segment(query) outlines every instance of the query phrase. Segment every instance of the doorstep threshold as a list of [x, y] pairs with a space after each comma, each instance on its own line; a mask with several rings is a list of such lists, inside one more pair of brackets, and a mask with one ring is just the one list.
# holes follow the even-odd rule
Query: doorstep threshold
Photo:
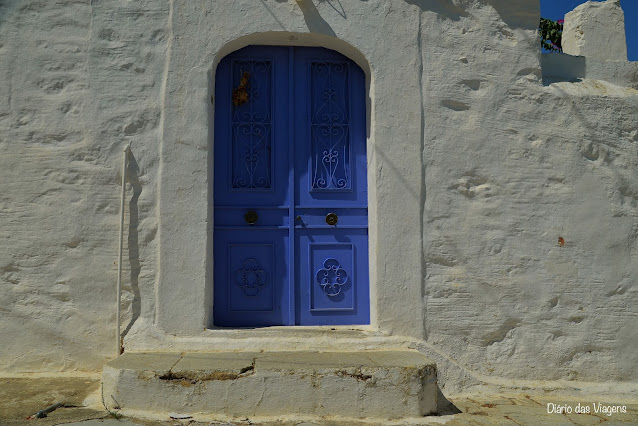
[[436, 412], [436, 364], [416, 350], [398, 350], [330, 351], [323, 352], [309, 351], [253, 352], [249, 351], [180, 353], [176, 352], [153, 352], [125, 353], [107, 364], [103, 371], [104, 399], [111, 409], [142, 411], [219, 414], [229, 417], [301, 415], [312, 416], [341, 416], [351, 418], [375, 418], [392, 419], [427, 415]]

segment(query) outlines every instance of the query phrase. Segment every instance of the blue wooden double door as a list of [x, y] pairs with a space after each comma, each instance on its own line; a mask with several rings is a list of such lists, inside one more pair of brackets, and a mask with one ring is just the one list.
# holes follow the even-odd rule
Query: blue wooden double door
[[365, 86], [364, 73], [355, 63], [337, 52], [321, 48], [248, 46], [227, 56], [219, 64], [216, 73], [214, 155], [213, 319], [216, 326], [249, 327], [280, 325], [341, 325], [369, 323], [368, 227], [366, 163]]

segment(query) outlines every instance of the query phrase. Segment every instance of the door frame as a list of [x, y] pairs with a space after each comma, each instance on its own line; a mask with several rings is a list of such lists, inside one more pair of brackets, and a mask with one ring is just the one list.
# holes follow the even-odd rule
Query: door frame
[[[418, 14], [406, 14], [399, 21], [371, 15], [367, 17], [366, 28], [373, 24], [387, 31], [387, 37], [400, 41], [401, 48], [389, 50], [358, 36], [359, 28], [336, 37], [308, 32], [287, 33], [273, 23], [272, 30], [251, 33], [247, 27], [200, 27], [196, 20], [179, 22], [172, 30], [161, 96], [163, 105], [160, 118], [157, 223], [157, 268], [154, 292], [150, 297], [150, 316], [146, 314], [138, 320], [131, 336], [138, 336], [133, 347], [148, 350], [175, 346], [175, 340], [192, 338], [210, 342], [232, 335], [244, 338], [264, 336], [265, 330], [211, 330], [212, 292], [212, 225], [211, 192], [214, 130], [214, 104], [213, 94], [216, 66], [222, 57], [247, 45], [318, 46], [334, 50], [352, 59], [364, 71], [366, 83], [369, 245], [370, 325], [358, 327], [344, 326], [349, 330], [378, 331], [385, 335], [399, 335], [422, 339], [425, 334], [425, 269], [423, 219], [425, 197], [423, 162], [423, 128], [421, 96], [421, 64], [413, 59], [421, 57], [418, 33], [405, 30], [419, 25]], [[229, 21], [243, 19], [239, 9], [230, 3], [218, 5]], [[175, 4], [174, 19], [198, 12], [193, 3]], [[195, 49], [189, 42], [193, 37], [206, 42]], [[228, 347], [239, 347], [244, 343], [223, 340]], [[295, 333], [294, 327], [286, 327], [286, 333]]]

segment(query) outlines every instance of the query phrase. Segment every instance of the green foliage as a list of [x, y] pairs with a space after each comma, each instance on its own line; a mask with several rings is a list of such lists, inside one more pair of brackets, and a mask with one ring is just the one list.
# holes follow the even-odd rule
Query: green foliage
[[545, 18], [541, 18], [539, 27], [541, 38], [541, 47], [547, 50], [552, 51], [562, 52], [562, 47], [561, 40], [563, 28], [563, 20], [553, 21]]

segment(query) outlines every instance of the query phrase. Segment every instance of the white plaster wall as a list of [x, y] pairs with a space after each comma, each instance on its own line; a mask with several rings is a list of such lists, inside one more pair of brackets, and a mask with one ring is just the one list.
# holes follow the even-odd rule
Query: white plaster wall
[[[638, 156], [638, 91], [595, 80], [542, 86], [535, 38], [513, 25], [507, 26], [498, 18], [499, 4], [488, 6], [465, 9], [469, 15], [445, 21], [451, 28], [424, 40], [424, 98], [426, 127], [424, 157], [427, 195], [423, 220], [427, 263], [425, 285], [427, 343], [454, 360], [449, 374], [461, 366], [483, 377], [500, 376], [547, 380], [565, 378], [589, 381], [636, 380], [636, 314], [638, 264], [636, 255], [637, 207], [636, 185]], [[426, 11], [422, 19], [434, 23], [439, 19]], [[558, 236], [566, 240], [563, 247], [558, 246]], [[460, 37], [467, 42], [459, 49]]]
[[152, 315], [156, 265], [158, 129], [161, 106], [160, 93], [166, 47], [168, 4], [163, 1], [128, 2], [48, 1], [0, 1], [0, 256], [0, 372], [98, 370], [115, 351], [115, 291], [122, 148], [131, 141], [137, 165], [135, 191], [128, 187], [125, 242], [124, 326], [132, 316]]
[[374, 319], [366, 339], [351, 331], [339, 337], [353, 346], [410, 345], [432, 356], [439, 365], [442, 384], [453, 387], [479, 379], [569, 379], [601, 382], [638, 380], [637, 363], [638, 191], [638, 91], [599, 80], [542, 84], [537, 26], [539, 15], [538, 0], [392, 0], [296, 2], [279, 0], [248, 1], [120, 2], [64, 1], [4, 1], [0, 7], [0, 245], [0, 372], [97, 370], [113, 353], [120, 164], [123, 145], [132, 140], [139, 184], [127, 197], [125, 262], [125, 326], [137, 321], [125, 340], [127, 348], [218, 349], [312, 342], [313, 347], [335, 344], [328, 333], [276, 330], [245, 341], [241, 333], [204, 331], [210, 302], [209, 211], [214, 66], [224, 54], [247, 43], [324, 44], [343, 51], [364, 66], [370, 85], [369, 175], [371, 184], [371, 247]]
[[617, 86], [638, 89], [638, 62], [634, 61], [603, 61], [581, 56], [575, 56], [553, 52], [544, 54], [541, 59], [543, 74], [543, 80], [546, 85], [556, 82], [564, 81], [569, 82], [574, 82], [585, 79], [592, 80], [599, 80], [607, 82]]
[[565, 15], [565, 20], [562, 35], [562, 44], [563, 52], [570, 55], [583, 56], [593, 59], [607, 61], [627, 61], [627, 53], [624, 14], [620, 4], [620, 0], [608, 0], [603, 2], [593, 1], [587, 1]]

